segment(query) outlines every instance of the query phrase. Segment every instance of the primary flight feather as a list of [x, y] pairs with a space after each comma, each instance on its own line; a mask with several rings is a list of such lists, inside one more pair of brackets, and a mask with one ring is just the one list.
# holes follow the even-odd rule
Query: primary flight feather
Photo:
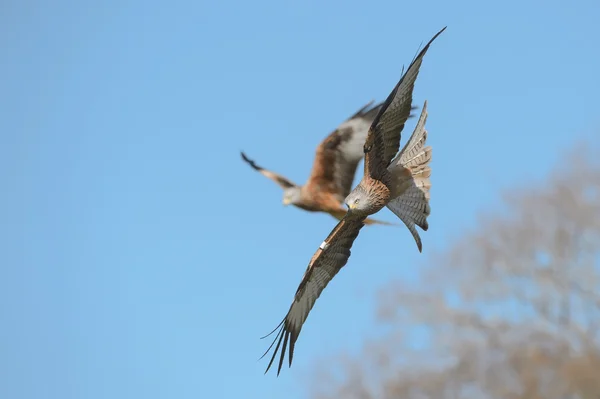
[[430, 45], [446, 28], [444, 27], [430, 40], [413, 61], [381, 107], [372, 122], [363, 146], [364, 158], [364, 172], [361, 182], [344, 198], [348, 209], [344, 216], [316, 251], [308, 265], [287, 315], [269, 335], [278, 330], [277, 335], [263, 356], [277, 343], [265, 373], [269, 370], [281, 346], [277, 375], [281, 370], [286, 352], [289, 348], [289, 366], [291, 367], [295, 345], [303, 325], [316, 301], [327, 285], [348, 261], [352, 246], [368, 216], [376, 213], [386, 206], [407, 226], [414, 238], [420, 252], [423, 246], [415, 225], [421, 227], [425, 232], [428, 228], [427, 217], [430, 213], [429, 201], [431, 148], [425, 146], [427, 135], [425, 124], [427, 117], [427, 102], [425, 102], [420, 117], [412, 134], [404, 148], [398, 152], [402, 130], [412, 107], [412, 93], [422, 60]]

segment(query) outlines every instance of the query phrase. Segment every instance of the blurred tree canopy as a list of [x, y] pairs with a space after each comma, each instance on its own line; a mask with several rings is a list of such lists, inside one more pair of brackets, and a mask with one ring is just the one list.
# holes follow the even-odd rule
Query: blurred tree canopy
[[[422, 267], [419, 284], [411, 286], [396, 281], [382, 290], [378, 318], [388, 331], [383, 337], [366, 342], [360, 356], [342, 358], [317, 366], [311, 397], [320, 399], [331, 398], [364, 399], [411, 398], [535, 399], [600, 398], [600, 166], [592, 151], [580, 146], [563, 158], [544, 184], [517, 186], [503, 196], [505, 209], [483, 217], [475, 230], [466, 233], [441, 254], [434, 256]], [[425, 349], [414, 349], [406, 332], [417, 327], [426, 341]]]

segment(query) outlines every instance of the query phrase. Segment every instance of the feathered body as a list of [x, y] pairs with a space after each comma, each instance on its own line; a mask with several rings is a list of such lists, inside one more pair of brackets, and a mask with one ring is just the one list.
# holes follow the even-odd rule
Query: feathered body
[[273, 355], [265, 372], [269, 370], [283, 342], [277, 373], [279, 374], [289, 344], [289, 363], [291, 367], [296, 340], [309, 313], [323, 290], [348, 261], [353, 243], [364, 225], [367, 217], [376, 213], [386, 206], [405, 224], [415, 239], [418, 249], [422, 252], [422, 242], [414, 225], [420, 226], [424, 230], [428, 230], [427, 217], [430, 213], [429, 201], [431, 148], [425, 146], [427, 135], [425, 124], [427, 117], [427, 102], [425, 101], [420, 117], [411, 136], [403, 149], [399, 153], [401, 133], [412, 108], [412, 93], [422, 60], [432, 42], [443, 32], [445, 27], [433, 37], [415, 58], [383, 104], [372, 123], [363, 146], [364, 160], [364, 170], [362, 180], [345, 198], [348, 211], [312, 256], [286, 316], [274, 331], [279, 330], [275, 339], [265, 354], [277, 343]]
[[[357, 167], [364, 156], [363, 147], [369, 128], [381, 107], [383, 103], [372, 106], [372, 100], [343, 122], [318, 145], [309, 178], [304, 185], [299, 185], [281, 175], [257, 165], [254, 161], [248, 158], [245, 153], [241, 153], [242, 159], [254, 169], [275, 182], [283, 189], [283, 205], [292, 205], [309, 212], [325, 212], [340, 220], [345, 216], [347, 210], [344, 206], [344, 200], [352, 188], [352, 184]], [[391, 224], [371, 219], [366, 219], [365, 224]]]

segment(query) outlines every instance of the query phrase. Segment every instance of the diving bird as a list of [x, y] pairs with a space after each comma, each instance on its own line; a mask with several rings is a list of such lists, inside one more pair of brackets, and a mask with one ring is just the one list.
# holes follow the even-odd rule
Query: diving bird
[[[284, 319], [267, 337], [279, 329], [276, 337], [263, 356], [277, 343], [265, 373], [269, 370], [283, 341], [277, 374], [279, 375], [285, 356], [286, 350], [289, 346], [289, 367], [291, 367], [295, 345], [303, 325], [316, 301], [328, 284], [348, 261], [353, 243], [364, 225], [367, 217], [387, 206], [407, 227], [412, 234], [421, 253], [423, 247], [415, 225], [427, 232], [428, 226], [427, 218], [430, 213], [430, 173], [431, 147], [425, 145], [428, 134], [425, 125], [427, 117], [427, 101], [425, 101], [420, 117], [412, 134], [404, 148], [399, 152], [401, 134], [411, 109], [413, 88], [424, 56], [431, 44], [447, 27], [443, 27], [427, 44], [412, 62], [379, 110], [370, 127], [363, 149], [365, 155], [363, 176], [360, 182], [345, 199], [348, 211], [318, 248], [310, 261], [294, 297], [293, 303]], [[380, 251], [379, 247], [372, 250]]]
[[[242, 151], [241, 158], [254, 169], [280, 186], [283, 190], [283, 205], [291, 204], [297, 207], [310, 212], [327, 212], [338, 220], [342, 219], [346, 213], [343, 201], [350, 191], [358, 164], [364, 157], [363, 146], [370, 126], [381, 107], [383, 103], [371, 107], [374, 101], [371, 101], [343, 122], [318, 145], [309, 178], [305, 184], [300, 186], [283, 176], [258, 165]], [[367, 218], [365, 224], [392, 224]]]

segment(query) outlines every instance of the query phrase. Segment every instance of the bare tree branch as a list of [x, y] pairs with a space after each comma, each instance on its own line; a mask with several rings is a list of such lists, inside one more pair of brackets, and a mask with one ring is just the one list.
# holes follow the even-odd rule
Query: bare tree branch
[[[503, 196], [506, 211], [484, 216], [476, 230], [465, 234], [445, 252], [434, 258], [422, 269], [421, 284], [417, 287], [395, 282], [381, 292], [378, 320], [393, 328], [387, 337], [366, 343], [360, 357], [340, 359], [339, 364], [328, 363], [317, 370], [321, 377], [324, 369], [340, 367], [345, 378], [339, 379], [326, 378], [315, 382], [314, 398], [433, 398], [596, 399], [600, 398], [600, 338], [598, 328], [600, 319], [600, 164], [581, 146], [560, 162], [560, 166], [542, 186], [515, 188]], [[419, 326], [425, 326], [432, 337], [426, 350], [414, 351], [404, 331]]]

